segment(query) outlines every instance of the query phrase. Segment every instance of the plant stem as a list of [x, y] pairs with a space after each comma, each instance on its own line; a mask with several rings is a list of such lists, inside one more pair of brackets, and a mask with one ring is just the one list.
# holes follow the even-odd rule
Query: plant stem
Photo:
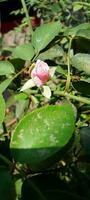
[[21, 0], [21, 1], [25, 15], [26, 15], [27, 22], [29, 27], [30, 34], [33, 35], [33, 30], [30, 18], [28, 12], [27, 7], [25, 1], [26, 0]]
[[2, 159], [7, 165], [8, 163], [8, 165], [11, 169], [13, 165], [11, 161], [3, 155], [1, 153], [0, 155], [0, 159]]
[[68, 64], [68, 72], [66, 84], [65, 91], [68, 91], [69, 89], [71, 77], [70, 76], [70, 52], [73, 38], [70, 37], [69, 41], [68, 54], [68, 60], [67, 58]]
[[70, 99], [72, 99], [83, 103], [88, 104], [90, 105], [90, 100], [86, 98], [80, 96], [76, 96], [63, 91], [58, 91], [54, 92], [55, 95], [64, 96]]

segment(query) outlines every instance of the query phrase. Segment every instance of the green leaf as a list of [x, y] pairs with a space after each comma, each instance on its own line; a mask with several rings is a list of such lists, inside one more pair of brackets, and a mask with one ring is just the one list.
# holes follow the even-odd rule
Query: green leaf
[[0, 94], [4, 92], [5, 90], [9, 85], [12, 81], [12, 78], [8, 78], [10, 79], [7, 79], [2, 82], [1, 81], [0, 88]]
[[81, 143], [82, 146], [89, 155], [90, 155], [90, 127], [84, 127], [80, 129], [80, 133]]
[[24, 60], [31, 60], [33, 58], [34, 54], [35, 54], [34, 49], [31, 43], [27, 43], [29, 44], [23, 44], [18, 46], [13, 50], [12, 55], [13, 56], [17, 58], [20, 58]]
[[76, 36], [82, 37], [90, 40], [90, 29], [84, 29], [77, 31]]
[[58, 45], [56, 45], [46, 51], [42, 53], [38, 56], [38, 59], [45, 60], [51, 60], [57, 57], [59, 57], [63, 56], [64, 52], [62, 48]]
[[73, 6], [73, 11], [75, 12], [83, 8], [83, 5], [77, 4], [79, 3], [74, 3]]
[[61, 24], [58, 22], [49, 22], [51, 23], [44, 24], [37, 28], [34, 33], [32, 37], [32, 45], [34, 46], [36, 54], [37, 53], [39, 52], [46, 47], [55, 37], [56, 35], [57, 37], [58, 33], [62, 31]]
[[7, 76], [11, 74], [14, 74], [15, 72], [13, 65], [8, 61], [0, 61], [0, 75], [6, 75]]
[[78, 31], [83, 30], [89, 29], [90, 31], [90, 24], [88, 23], [83, 23], [73, 28], [66, 28], [66, 29], [64, 33], [65, 36], [69, 36], [69, 35], [73, 37], [75, 37], [76, 36]]
[[14, 186], [11, 174], [7, 168], [3, 167], [0, 166], [0, 200], [15, 200], [15, 195]]
[[67, 145], [71, 138], [74, 130], [75, 122], [74, 112], [72, 104], [71, 104], [65, 103], [67, 104], [63, 104], [60, 106], [55, 105], [43, 107], [39, 109], [37, 109], [31, 113], [27, 114], [20, 122], [17, 126], [14, 132], [11, 137], [10, 147], [12, 152], [12, 154], [15, 160], [21, 163], [25, 163], [30, 164], [30, 167], [34, 170], [39, 170], [50, 166], [60, 159], [60, 155], [58, 159], [57, 156], [56, 156]]
[[5, 114], [5, 102], [2, 95], [0, 95], [0, 124], [3, 122]]
[[79, 71], [83, 71], [84, 72], [88, 75], [90, 75], [90, 54], [79, 53], [75, 55], [71, 58], [71, 62], [72, 66], [73, 66], [79, 70]]
[[62, 68], [61, 66], [57, 66], [56, 71], [57, 72], [61, 74], [66, 76], [67, 75], [67, 71]]
[[21, 100], [18, 100], [16, 103], [16, 110], [15, 115], [17, 119], [20, 119], [24, 114], [26, 109], [28, 108], [29, 104], [29, 99], [25, 99]]

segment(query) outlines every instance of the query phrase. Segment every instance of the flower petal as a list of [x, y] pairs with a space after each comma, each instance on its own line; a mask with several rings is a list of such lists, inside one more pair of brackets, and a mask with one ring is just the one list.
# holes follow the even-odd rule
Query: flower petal
[[51, 95], [51, 91], [49, 87], [50, 86], [43, 86], [43, 94], [42, 92], [43, 96], [44, 96], [49, 99], [50, 99]]
[[42, 81], [38, 78], [40, 77], [35, 76], [33, 79], [34, 83], [37, 87], [39, 87], [43, 85]]
[[26, 90], [35, 86], [35, 84], [33, 80], [31, 79], [29, 79], [22, 87], [20, 91], [22, 91]]
[[56, 67], [53, 67], [49, 69], [49, 73], [50, 77], [53, 77], [55, 73]]

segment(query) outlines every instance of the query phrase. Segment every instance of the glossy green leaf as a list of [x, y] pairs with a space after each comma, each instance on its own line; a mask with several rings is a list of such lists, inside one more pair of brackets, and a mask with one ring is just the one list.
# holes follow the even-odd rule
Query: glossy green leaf
[[19, 58], [23, 60], [31, 60], [33, 58], [34, 54], [35, 54], [34, 49], [32, 45], [33, 44], [27, 43], [29, 44], [23, 44], [18, 46], [13, 50], [12, 55], [13, 56], [17, 58]]
[[57, 37], [58, 33], [62, 31], [61, 24], [58, 22], [49, 22], [51, 23], [44, 24], [37, 28], [34, 33], [32, 37], [32, 45], [34, 46], [35, 50], [36, 54], [37, 53], [41, 50], [45, 48], [55, 37], [56, 35]]
[[5, 102], [2, 95], [0, 95], [0, 124], [3, 122], [5, 114]]
[[15, 72], [13, 65], [8, 61], [0, 61], [0, 75], [6, 75], [7, 76], [11, 74], [14, 74]]
[[79, 70], [80, 71], [82, 71], [89, 75], [90, 75], [90, 54], [79, 53], [75, 55], [71, 58], [71, 62], [72, 66], [73, 66]]
[[14, 186], [11, 174], [8, 169], [7, 169], [4, 167], [0, 167], [0, 200], [15, 200], [15, 195]]
[[12, 154], [15, 160], [20, 162], [22, 163], [26, 163], [30, 164], [30, 167], [35, 170], [40, 169], [46, 168], [46, 166], [51, 166], [51, 162], [53, 165], [56, 159], [56, 161], [58, 160], [56, 154], [60, 151], [61, 153], [62, 148], [66, 146], [70, 140], [72, 136], [74, 129], [75, 124], [75, 120], [73, 107], [71, 104], [65, 103], [67, 104], [63, 104], [60, 106], [55, 105], [43, 107], [39, 109], [37, 109], [31, 113], [27, 114], [20, 122], [17, 126], [13, 134], [12, 134], [10, 146], [12, 151]]
[[0, 94], [4, 92], [7, 87], [9, 86], [12, 81], [12, 78], [8, 78], [10, 79], [7, 79], [1, 82], [0, 85]]
[[38, 56], [38, 59], [45, 60], [51, 60], [57, 57], [59, 57], [63, 56], [63, 52], [64, 53], [62, 48], [58, 45], [56, 45], [46, 51], [42, 53]]

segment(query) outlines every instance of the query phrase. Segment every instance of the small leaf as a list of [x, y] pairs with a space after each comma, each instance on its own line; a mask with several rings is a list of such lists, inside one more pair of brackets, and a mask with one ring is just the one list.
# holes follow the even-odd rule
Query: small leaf
[[11, 136], [10, 148], [11, 148], [12, 155], [17, 162], [30, 164], [31, 169], [35, 170], [46, 169], [46, 167], [50, 167], [52, 165], [57, 161], [60, 159], [62, 150], [63, 148], [64, 153], [65, 153], [64, 149], [69, 142], [72, 136], [74, 129], [75, 125], [75, 121], [74, 110], [72, 104], [64, 103], [66, 104], [59, 105], [61, 106], [55, 105], [47, 106], [37, 109], [30, 113], [25, 116], [24, 117], [19, 123]]
[[63, 56], [64, 52], [62, 48], [58, 45], [56, 45], [46, 51], [42, 53], [38, 56], [38, 59], [45, 60], [51, 60], [57, 57], [59, 57]]
[[61, 24], [58, 22], [49, 22], [51, 23], [44, 24], [37, 28], [34, 33], [32, 37], [32, 45], [34, 46], [35, 50], [36, 54], [37, 53], [46, 47], [55, 37], [56, 35], [57, 37], [58, 33], [62, 31]]
[[0, 94], [4, 92], [7, 87], [9, 86], [12, 81], [12, 78], [8, 78], [10, 79], [7, 79], [0, 83]]
[[31, 60], [33, 58], [34, 54], [35, 54], [34, 49], [32, 45], [33, 44], [28, 43], [30, 44], [23, 44], [18, 46], [13, 50], [12, 55], [13, 56], [17, 58], [21, 58], [23, 60]]
[[0, 75], [4, 75], [9, 76], [10, 74], [14, 74], [15, 72], [13, 65], [8, 61], [0, 61]]
[[43, 96], [44, 96], [49, 99], [50, 99], [51, 95], [51, 91], [49, 87], [50, 86], [43, 86], [43, 93], [42, 91]]
[[15, 196], [14, 185], [11, 174], [7, 168], [3, 167], [0, 166], [0, 200], [15, 200]]
[[25, 114], [25, 110], [27, 110], [29, 103], [29, 99], [24, 99], [26, 100], [18, 100], [16, 103], [16, 108], [15, 115], [17, 119], [19, 119]]
[[79, 71], [83, 71], [84, 72], [88, 75], [90, 75], [90, 54], [79, 53], [75, 55], [71, 58], [71, 62], [72, 66], [73, 66], [79, 70]]
[[33, 80], [31, 79], [29, 79], [22, 87], [20, 91], [22, 91], [26, 90], [35, 86], [35, 84]]
[[0, 124], [3, 122], [5, 114], [5, 102], [2, 95], [0, 95]]

